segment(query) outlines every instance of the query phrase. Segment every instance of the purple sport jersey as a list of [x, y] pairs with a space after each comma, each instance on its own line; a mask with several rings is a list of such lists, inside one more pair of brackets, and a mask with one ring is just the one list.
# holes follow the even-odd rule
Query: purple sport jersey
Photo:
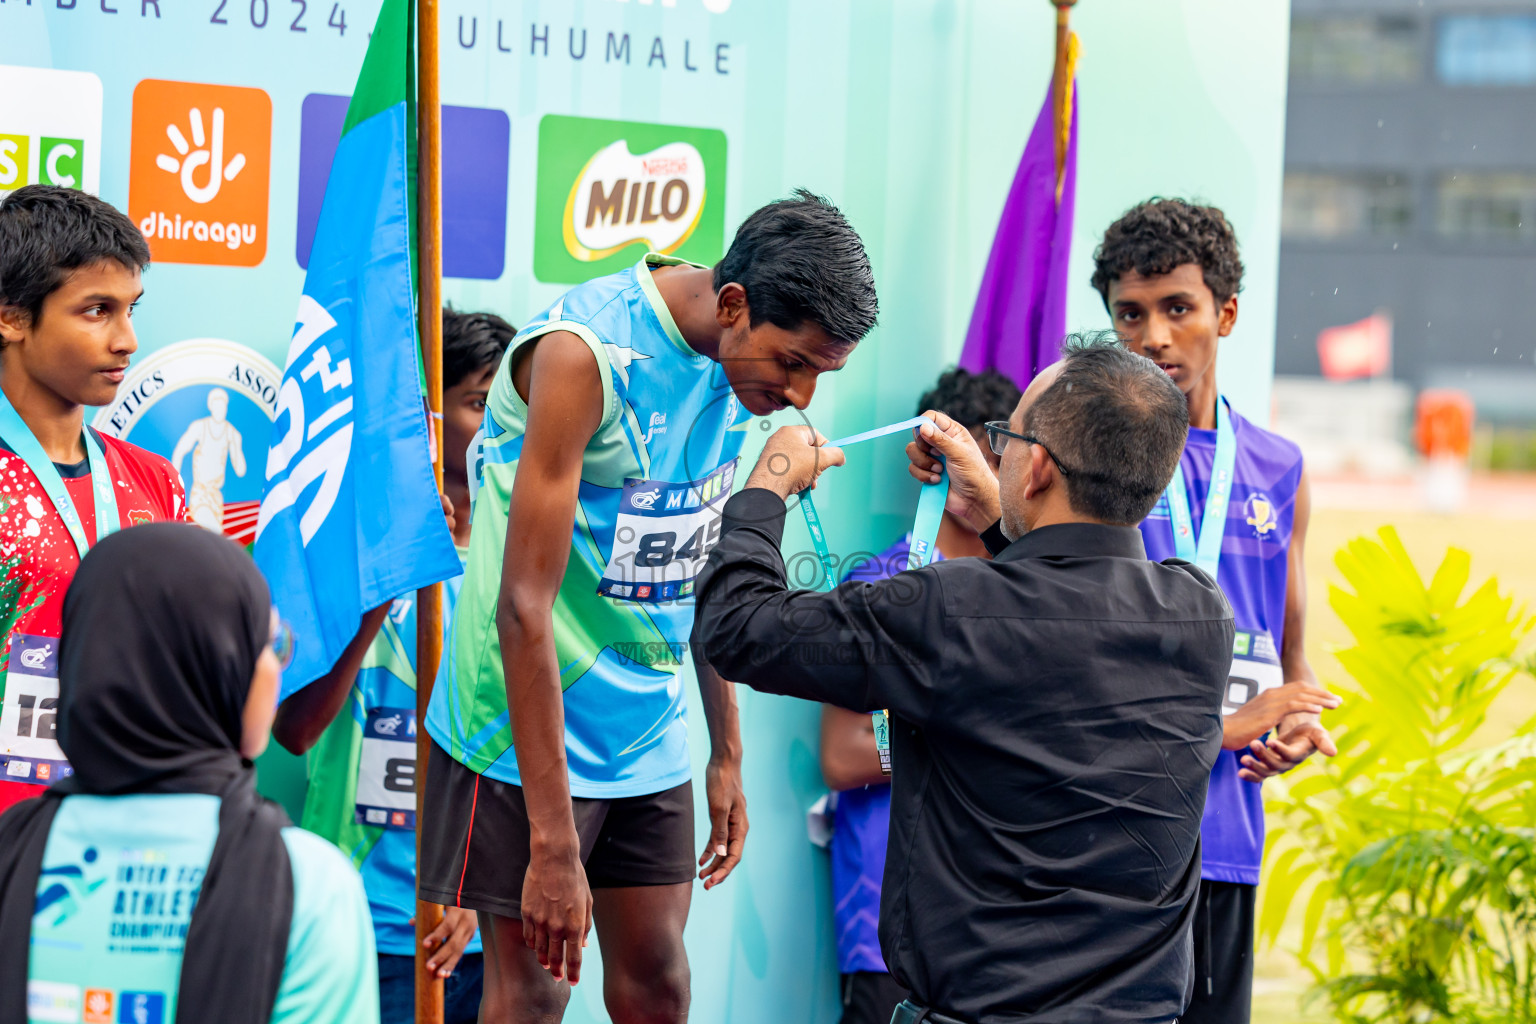
[[[877, 934], [882, 879], [887, 850], [891, 792], [888, 782], [837, 793], [831, 849], [831, 870], [840, 973], [887, 972]], [[861, 563], [845, 576], [844, 581], [876, 582], [906, 569], [912, 538], [910, 532], [871, 561]], [[942, 554], [935, 554], [935, 562], [943, 559]]]
[[[1280, 662], [1294, 507], [1302, 471], [1302, 455], [1296, 444], [1257, 426], [1234, 411], [1231, 416], [1236, 444], [1236, 463], [1217, 579], [1234, 613], [1236, 629], [1234, 659], [1222, 712], [1228, 715], [1261, 691], [1284, 683]], [[1261, 787], [1238, 779], [1241, 751], [1221, 751], [1213, 768], [1202, 824], [1202, 877], [1211, 881], [1258, 884], [1265, 834]], [[1193, 525], [1200, 527], [1216, 448], [1216, 430], [1191, 429], [1181, 460]], [[1160, 561], [1176, 556], [1168, 503], [1164, 495], [1140, 526], [1149, 558]]]

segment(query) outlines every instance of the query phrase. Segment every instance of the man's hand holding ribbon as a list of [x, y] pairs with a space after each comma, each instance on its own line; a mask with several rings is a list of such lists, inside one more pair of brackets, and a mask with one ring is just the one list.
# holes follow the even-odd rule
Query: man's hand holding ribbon
[[817, 478], [829, 467], [845, 465], [843, 450], [827, 445], [827, 438], [808, 425], [793, 425], [780, 428], [768, 439], [746, 484], [747, 488], [765, 488], [785, 498], [815, 486]]
[[924, 484], [938, 483], [941, 471], [947, 467], [950, 483], [945, 505], [946, 510], [964, 521], [979, 534], [997, 522], [1001, 514], [997, 479], [973, 435], [966, 427], [942, 412], [927, 410], [922, 415], [932, 423], [914, 428], [914, 439], [906, 447], [911, 477]]

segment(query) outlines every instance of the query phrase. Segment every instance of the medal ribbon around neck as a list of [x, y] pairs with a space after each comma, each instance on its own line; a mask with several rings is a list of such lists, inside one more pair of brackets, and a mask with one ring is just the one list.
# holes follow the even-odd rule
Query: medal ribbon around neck
[[[90, 547], [81, 520], [65, 484], [56, 467], [6, 396], [0, 391], [0, 437], [27, 466], [38, 480], [68, 531], [82, 560]], [[91, 430], [85, 428], [82, 434], [91, 476], [97, 541], [117, 530], [120, 524], [116, 497], [102, 446]]]
[[1182, 465], [1176, 465], [1173, 477], [1165, 490], [1177, 557], [1193, 563], [1216, 580], [1235, 470], [1236, 446], [1229, 406], [1223, 397], [1217, 399], [1217, 440], [1209, 488], [1199, 533], [1195, 535]]

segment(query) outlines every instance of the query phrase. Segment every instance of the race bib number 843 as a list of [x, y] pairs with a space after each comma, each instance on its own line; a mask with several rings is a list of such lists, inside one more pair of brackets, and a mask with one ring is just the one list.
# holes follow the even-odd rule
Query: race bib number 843
[[627, 480], [615, 527], [612, 553], [597, 591], [612, 598], [644, 602], [658, 602], [690, 597], [695, 580], [719, 538], [724, 504], [730, 496], [737, 460], [733, 459], [699, 480], [676, 483], [650, 480]]

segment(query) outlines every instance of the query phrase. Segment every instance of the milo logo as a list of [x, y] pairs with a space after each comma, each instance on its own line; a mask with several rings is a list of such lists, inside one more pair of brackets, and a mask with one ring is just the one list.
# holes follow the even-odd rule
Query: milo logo
[[627, 140], [618, 140], [600, 150], [582, 171], [569, 195], [562, 221], [564, 243], [571, 256], [586, 263], [600, 260], [634, 243], [644, 244], [651, 250], [669, 254], [677, 250], [696, 230], [706, 197], [703, 160], [695, 146], [685, 142], [674, 142], [639, 157], [630, 153]]
[[624, 268], [649, 250], [709, 265], [723, 256], [726, 139], [719, 130], [549, 115], [540, 123], [534, 265], [536, 277], [548, 283], [577, 283]]

